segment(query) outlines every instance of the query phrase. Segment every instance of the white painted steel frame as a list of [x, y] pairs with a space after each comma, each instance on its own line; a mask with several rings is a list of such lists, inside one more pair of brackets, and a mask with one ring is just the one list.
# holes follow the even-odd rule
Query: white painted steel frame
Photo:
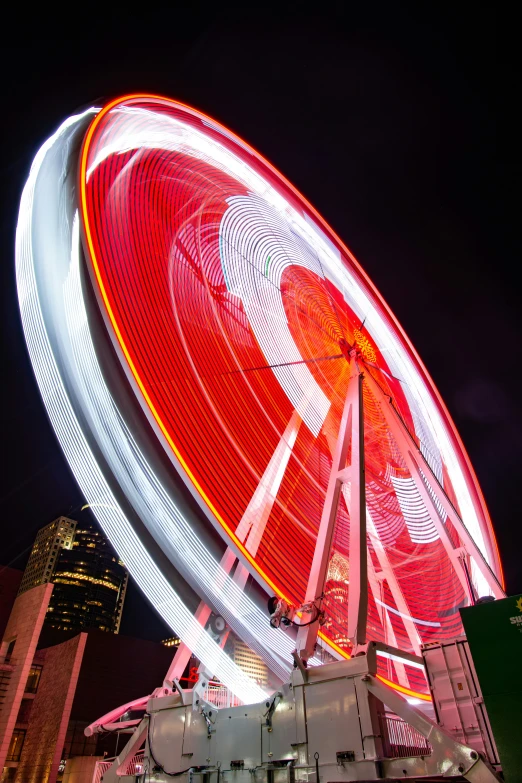
[[[305, 604], [314, 604], [314, 608], [303, 613], [301, 623], [311, 623], [299, 629], [296, 647], [297, 653], [304, 662], [308, 662], [315, 650], [320, 618], [313, 619], [322, 606], [325, 586], [342, 486], [345, 482], [350, 484], [349, 514], [350, 518], [350, 565], [348, 627], [348, 635], [355, 644], [364, 644], [366, 640], [367, 588], [366, 508], [365, 499], [364, 436], [362, 393], [363, 377], [353, 354], [351, 361], [351, 372], [337, 439], [334, 450], [332, 466], [327, 487], [305, 598]], [[351, 466], [345, 465], [351, 441]]]
[[[434, 496], [439, 502], [454, 526], [462, 542], [465, 552], [473, 558], [473, 562], [479, 570], [496, 598], [505, 598], [505, 593], [483, 555], [466, 528], [461, 517], [451, 502], [436, 476], [390, 400], [368, 370], [365, 377], [369, 387], [379, 404], [386, 422], [426, 507], [471, 605], [476, 601], [463, 564], [463, 551], [455, 547], [435, 505]], [[429, 482], [432, 494], [429, 490], [423, 475]]]

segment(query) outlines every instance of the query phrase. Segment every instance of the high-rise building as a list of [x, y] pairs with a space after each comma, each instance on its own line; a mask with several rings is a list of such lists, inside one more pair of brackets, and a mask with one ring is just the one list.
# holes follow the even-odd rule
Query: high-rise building
[[128, 574], [109, 542], [97, 529], [94, 525], [77, 525], [71, 549], [63, 548], [56, 562], [52, 578], [54, 588], [46, 618], [46, 624], [60, 630], [82, 630], [88, 628], [97, 628], [101, 630], [116, 633], [119, 629], [127, 584]]
[[161, 641], [162, 644], [167, 647], [179, 647], [180, 643], [180, 639], [176, 636], [172, 636]]
[[103, 631], [118, 633], [120, 624], [128, 577], [127, 571], [108, 541], [94, 525], [78, 523], [65, 517], [60, 517], [38, 532], [20, 587], [19, 594], [45, 582], [52, 582], [54, 587], [44, 624], [58, 630], [77, 632], [91, 628], [97, 628]]
[[233, 660], [247, 675], [261, 686], [268, 686], [268, 670], [262, 659], [255, 653], [240, 639], [234, 636], [233, 641]]
[[59, 555], [62, 549], [71, 549], [76, 526], [76, 522], [61, 515], [56, 519], [38, 531], [31, 553], [20, 584], [19, 595], [36, 586], [50, 581]]

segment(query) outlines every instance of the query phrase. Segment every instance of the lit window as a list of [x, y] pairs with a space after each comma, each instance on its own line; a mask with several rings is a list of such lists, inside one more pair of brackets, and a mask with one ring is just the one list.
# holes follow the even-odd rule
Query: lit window
[[17, 762], [20, 760], [22, 750], [26, 735], [26, 731], [22, 729], [14, 729], [9, 746], [6, 761]]
[[38, 687], [41, 676], [43, 665], [33, 664], [30, 669], [26, 685], [25, 692], [33, 694], [37, 692]]

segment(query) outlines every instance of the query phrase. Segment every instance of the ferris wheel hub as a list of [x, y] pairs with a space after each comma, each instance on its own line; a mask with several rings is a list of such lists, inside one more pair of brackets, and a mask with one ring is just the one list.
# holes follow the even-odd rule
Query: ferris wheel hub
[[355, 351], [354, 347], [350, 345], [346, 339], [341, 338], [339, 342], [339, 346], [341, 350], [343, 356], [349, 363], [352, 359]]

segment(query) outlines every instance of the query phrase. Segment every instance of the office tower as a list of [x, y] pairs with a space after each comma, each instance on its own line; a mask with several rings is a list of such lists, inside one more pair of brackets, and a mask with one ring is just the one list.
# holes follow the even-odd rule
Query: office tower
[[76, 522], [61, 515], [56, 519], [38, 531], [31, 553], [20, 584], [19, 595], [36, 586], [50, 581], [60, 552], [64, 549], [71, 549], [76, 526]]
[[262, 659], [256, 654], [238, 637], [234, 637], [233, 642], [233, 660], [248, 676], [262, 686], [268, 686], [268, 670]]
[[60, 517], [38, 532], [21, 584], [19, 594], [39, 584], [52, 581], [54, 587], [47, 611], [45, 625], [58, 630], [78, 632], [85, 629], [96, 628], [103, 631], [118, 633], [120, 624], [128, 577], [127, 571], [104, 535], [92, 524], [82, 524], [64, 517]]
[[71, 549], [63, 547], [57, 559], [52, 576], [54, 588], [46, 618], [46, 625], [62, 630], [80, 630], [91, 628], [117, 633], [119, 629], [128, 576], [124, 566], [107, 540], [94, 525], [81, 525], [77, 524]]

